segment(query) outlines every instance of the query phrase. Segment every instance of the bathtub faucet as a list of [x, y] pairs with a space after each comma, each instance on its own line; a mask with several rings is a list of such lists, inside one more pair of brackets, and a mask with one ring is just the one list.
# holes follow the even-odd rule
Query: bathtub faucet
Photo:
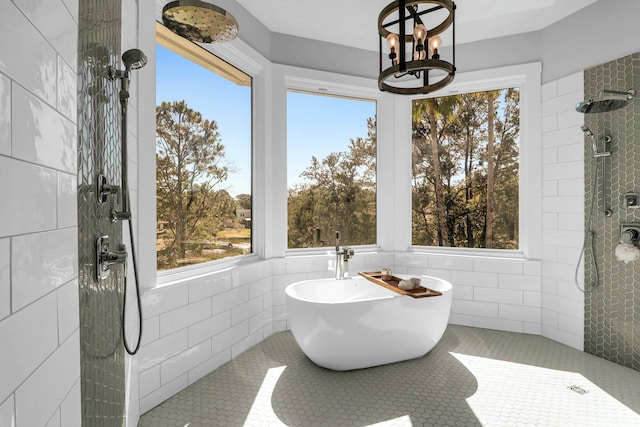
[[348, 267], [348, 261], [354, 256], [354, 252], [352, 248], [346, 247], [340, 248], [339, 239], [339, 231], [336, 231], [336, 254], [335, 277], [337, 280], [341, 280], [349, 276]]

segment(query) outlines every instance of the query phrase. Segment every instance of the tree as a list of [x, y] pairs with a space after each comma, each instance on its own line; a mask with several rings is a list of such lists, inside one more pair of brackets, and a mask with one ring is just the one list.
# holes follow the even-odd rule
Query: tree
[[501, 247], [513, 249], [517, 249], [519, 219], [518, 214], [519, 182], [519, 137], [520, 129], [519, 90], [512, 88], [504, 90], [501, 100], [503, 113], [496, 117], [496, 139], [498, 143], [495, 149], [495, 202], [494, 247]]
[[[429, 180], [432, 184], [434, 190], [435, 212], [437, 221], [438, 241], [440, 246], [453, 246], [450, 236], [447, 215], [443, 182], [442, 157], [443, 151], [441, 145], [449, 130], [449, 126], [453, 124], [452, 115], [460, 99], [456, 96], [452, 96], [438, 99], [432, 98], [415, 102], [412, 119], [414, 132], [414, 161], [414, 174], [422, 172], [425, 176], [421, 183], [426, 184]], [[427, 159], [428, 166], [423, 163]], [[417, 153], [415, 149], [417, 143]]]
[[288, 243], [290, 248], [316, 247], [334, 245], [334, 230], [341, 231], [341, 244], [358, 245], [375, 243], [376, 229], [376, 121], [370, 118], [367, 122], [368, 133], [366, 138], [359, 137], [350, 140], [347, 151], [331, 153], [321, 160], [313, 156], [309, 166], [301, 174], [307, 182], [288, 188]]
[[252, 198], [250, 194], [239, 194], [236, 196], [236, 200], [240, 207], [244, 209], [251, 209], [252, 205]]
[[215, 121], [204, 119], [201, 114], [188, 107], [184, 101], [161, 102], [156, 109], [156, 156], [157, 188], [157, 208], [158, 220], [166, 221], [173, 237], [172, 241], [166, 251], [170, 253], [167, 258], [173, 261], [185, 258], [189, 245], [194, 240], [200, 240], [215, 237], [215, 230], [201, 226], [205, 219], [210, 214], [218, 199], [225, 199], [226, 192], [216, 191], [217, 187], [225, 182], [231, 170], [230, 166], [225, 160], [224, 146], [220, 141], [220, 135]]
[[495, 169], [494, 152], [495, 136], [494, 131], [495, 109], [495, 103], [497, 95], [496, 91], [487, 91], [487, 104], [488, 108], [487, 123], [488, 128], [487, 149], [487, 201], [485, 225], [485, 247], [491, 248], [493, 245], [493, 234], [495, 201]]
[[483, 247], [514, 249], [518, 247], [519, 135], [519, 90], [514, 88], [484, 92], [471, 93], [413, 101], [412, 130], [413, 145], [412, 160], [412, 244], [432, 246]]

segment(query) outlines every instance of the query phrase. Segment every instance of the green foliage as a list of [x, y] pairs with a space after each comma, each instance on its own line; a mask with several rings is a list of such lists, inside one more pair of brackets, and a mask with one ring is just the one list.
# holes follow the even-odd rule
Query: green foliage
[[166, 229], [158, 236], [157, 261], [159, 270], [227, 256], [230, 254], [219, 252], [207, 253], [216, 239], [216, 233], [230, 223], [235, 223], [235, 212], [238, 204], [246, 203], [246, 198], [238, 202], [221, 187], [226, 181], [233, 169], [225, 157], [225, 153], [216, 122], [204, 119], [200, 113], [188, 107], [185, 101], [161, 102], [156, 109], [156, 143], [157, 217], [159, 222], [166, 224]]
[[310, 166], [300, 175], [306, 179], [306, 183], [297, 185], [288, 189], [288, 248], [302, 248], [332, 246], [335, 242], [334, 231], [339, 230], [341, 234], [341, 244], [350, 245], [376, 244], [376, 120], [369, 118], [368, 123], [368, 134], [366, 138], [359, 137], [351, 140], [347, 151], [331, 153], [322, 160], [312, 157]]
[[[488, 186], [488, 124], [490, 113], [487, 103], [487, 92], [470, 93], [413, 102], [412, 127], [412, 241], [413, 245], [508, 249], [518, 249], [519, 149], [519, 89], [513, 88], [495, 91], [493, 123], [494, 127], [493, 156], [493, 191]], [[494, 192], [494, 219], [487, 215], [488, 194]], [[436, 182], [441, 183], [444, 194], [443, 206], [437, 206]], [[492, 222], [492, 241], [487, 244], [487, 220]], [[439, 215], [443, 215], [446, 233], [439, 227]], [[434, 117], [430, 116], [428, 102], [434, 103]], [[439, 162], [440, 174], [436, 176], [435, 162]], [[439, 153], [435, 159], [433, 152]]]
[[252, 205], [252, 198], [250, 194], [240, 194], [236, 196], [236, 199], [239, 205], [244, 209], [251, 209]]

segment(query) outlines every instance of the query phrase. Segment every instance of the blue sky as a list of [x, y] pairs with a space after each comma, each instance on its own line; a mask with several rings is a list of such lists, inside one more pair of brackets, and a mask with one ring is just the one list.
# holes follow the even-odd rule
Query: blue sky
[[237, 171], [228, 182], [228, 191], [233, 195], [251, 192], [251, 87], [240, 86], [156, 44], [157, 65], [156, 78], [156, 103], [185, 100], [189, 107], [201, 113], [205, 119], [216, 121], [222, 143], [225, 147], [226, 158], [231, 161]]
[[288, 167], [287, 174], [288, 186], [305, 181], [299, 176], [311, 163], [312, 156], [316, 156], [320, 161], [332, 152], [346, 151], [351, 139], [367, 136], [367, 119], [376, 117], [376, 102], [293, 92], [289, 92], [287, 96], [287, 145]]
[[[228, 190], [233, 196], [251, 191], [250, 173], [251, 165], [251, 97], [250, 88], [237, 85], [157, 44], [156, 103], [185, 100], [189, 107], [201, 113], [205, 119], [216, 121], [227, 158], [231, 161], [237, 170], [230, 178], [227, 184]], [[288, 168], [287, 172], [288, 186], [301, 181], [300, 174], [309, 166], [314, 155], [320, 160], [332, 152], [345, 151], [351, 139], [367, 136], [367, 119], [376, 115], [376, 102], [290, 92], [287, 96], [287, 144]]]

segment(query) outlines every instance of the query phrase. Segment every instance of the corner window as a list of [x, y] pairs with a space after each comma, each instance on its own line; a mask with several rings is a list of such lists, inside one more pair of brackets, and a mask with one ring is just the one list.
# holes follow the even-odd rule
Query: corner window
[[429, 246], [504, 249], [519, 249], [520, 133], [520, 90], [516, 87], [460, 94], [412, 101], [412, 245]]
[[164, 270], [252, 253], [252, 152], [251, 77], [199, 46], [174, 35], [163, 27], [157, 26], [156, 122], [157, 270]]
[[367, 245], [376, 244], [376, 102], [370, 100], [331, 96], [307, 92], [289, 91], [287, 95], [287, 170], [288, 192], [288, 248], [326, 247], [335, 245], [335, 231], [339, 231], [342, 245]]

